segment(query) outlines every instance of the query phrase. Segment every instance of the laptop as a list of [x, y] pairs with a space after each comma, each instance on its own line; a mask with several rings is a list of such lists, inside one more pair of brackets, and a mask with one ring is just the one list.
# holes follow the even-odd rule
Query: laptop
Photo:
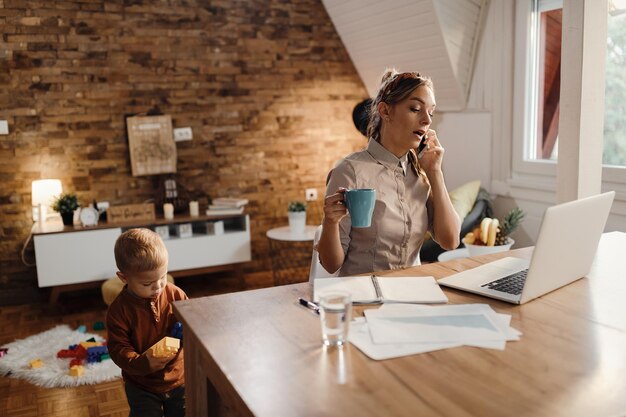
[[581, 278], [589, 273], [616, 192], [612, 191], [601, 194], [549, 207], [544, 214], [536, 244], [530, 261], [513, 257], [508, 257], [438, 280], [438, 284], [449, 287], [516, 304], [523, 304]]

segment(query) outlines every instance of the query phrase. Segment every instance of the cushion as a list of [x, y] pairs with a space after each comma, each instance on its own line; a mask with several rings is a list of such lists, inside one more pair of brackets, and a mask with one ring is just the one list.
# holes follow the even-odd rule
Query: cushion
[[[122, 290], [125, 284], [117, 277], [115, 277], [107, 280], [102, 284], [101, 289], [104, 302], [109, 306], [112, 303]], [[167, 274], [167, 278], [168, 282], [174, 284], [174, 278], [169, 274]]]
[[[453, 206], [458, 215], [461, 222], [462, 223], [466, 216], [472, 209], [476, 201], [480, 188], [480, 180], [469, 182], [448, 192]], [[431, 234], [427, 231], [424, 240], [426, 241], [432, 238]]]
[[470, 211], [474, 205], [480, 189], [481, 184], [479, 180], [469, 182], [449, 192], [449, 195], [453, 206], [459, 217], [462, 222]]

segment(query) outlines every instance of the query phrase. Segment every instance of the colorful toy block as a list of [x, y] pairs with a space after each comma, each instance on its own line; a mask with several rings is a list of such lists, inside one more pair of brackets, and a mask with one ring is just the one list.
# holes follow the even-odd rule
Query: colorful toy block
[[163, 358], [171, 356], [178, 352], [180, 345], [180, 341], [181, 340], [167, 336], [162, 339], [149, 348], [148, 350], [152, 352], [152, 356], [157, 357]]
[[93, 326], [93, 330], [104, 330], [105, 328], [104, 323], [101, 321], [97, 321], [99, 322], [95, 322]]
[[81, 365], [76, 365], [69, 368], [69, 375], [72, 376], [77, 377], [83, 375], [84, 371], [84, 367]]
[[34, 369], [43, 367], [44, 365], [43, 361], [40, 359], [36, 359], [29, 362], [29, 364], [30, 368]]
[[85, 359], [87, 356], [87, 350], [81, 345], [71, 345], [69, 349], [63, 349], [57, 352], [57, 358], [72, 358]]
[[102, 358], [102, 355], [107, 354], [108, 354], [108, 350], [106, 346], [96, 346], [94, 347], [90, 347], [87, 351], [88, 355], [87, 359], [88, 363], [101, 362]]

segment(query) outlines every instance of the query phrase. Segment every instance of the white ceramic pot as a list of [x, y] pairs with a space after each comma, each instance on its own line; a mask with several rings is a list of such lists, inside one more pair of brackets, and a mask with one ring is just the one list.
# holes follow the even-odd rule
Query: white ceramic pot
[[301, 212], [288, 212], [288, 220], [291, 233], [296, 234], [300, 234], [304, 233], [305, 229], [306, 221], [306, 210]]
[[469, 244], [465, 243], [465, 247], [466, 247], [471, 257], [495, 253], [505, 251], [510, 249], [515, 242], [512, 238], [508, 237], [506, 245], [492, 246], [485, 246]]

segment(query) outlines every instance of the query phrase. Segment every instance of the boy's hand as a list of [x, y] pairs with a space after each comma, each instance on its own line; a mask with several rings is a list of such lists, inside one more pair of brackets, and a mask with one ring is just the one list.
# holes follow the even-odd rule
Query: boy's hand
[[144, 352], [148, 362], [150, 370], [153, 372], [164, 369], [164, 367], [176, 356], [176, 352], [166, 357], [154, 357], [153, 352], [150, 348], [148, 351]]

